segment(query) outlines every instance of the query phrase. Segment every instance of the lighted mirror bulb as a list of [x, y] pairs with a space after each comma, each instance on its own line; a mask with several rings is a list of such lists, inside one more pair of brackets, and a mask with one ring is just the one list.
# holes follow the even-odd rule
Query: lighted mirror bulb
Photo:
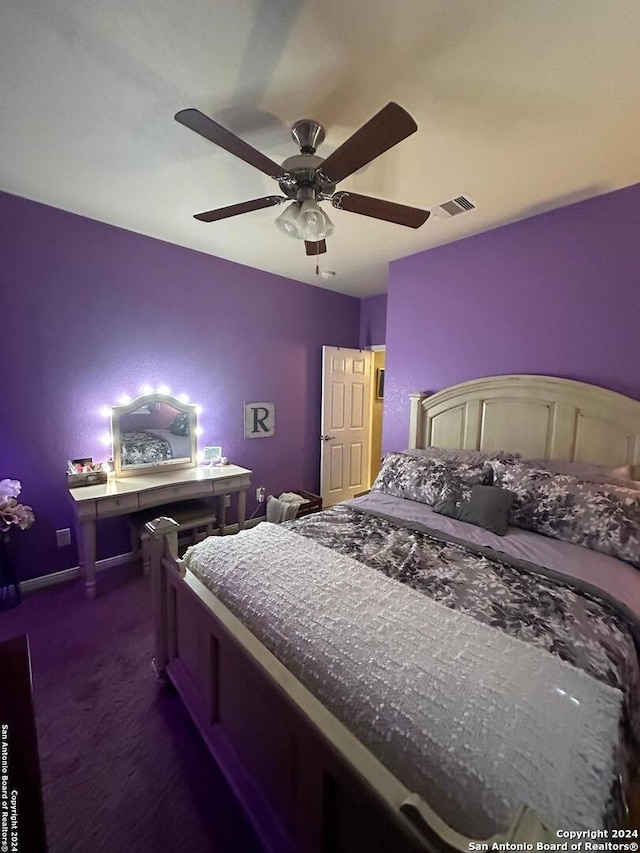
[[197, 415], [200, 415], [203, 411], [203, 410], [202, 406], [198, 405], [197, 404], [194, 408], [194, 410]]
[[181, 403], [186, 404], [190, 401], [188, 395], [183, 393], [183, 394], [178, 395], [177, 399], [181, 402]]
[[100, 410], [100, 415], [105, 418], [109, 418], [111, 415], [111, 407], [107, 406], [103, 406]]
[[203, 428], [201, 427], [197, 427], [195, 430], [195, 434], [198, 436], [202, 435], [203, 433]]
[[112, 439], [111, 433], [104, 433], [100, 438], [101, 443], [107, 446], [111, 445]]
[[144, 395], [148, 395], [153, 393], [153, 388], [148, 384], [144, 384], [141, 389], [141, 393]]
[[130, 395], [126, 394], [123, 394], [118, 397], [118, 402], [123, 405], [128, 403], [132, 401]]
[[165, 384], [158, 386], [157, 393], [161, 394], [168, 395], [170, 394], [170, 390], [168, 386]]

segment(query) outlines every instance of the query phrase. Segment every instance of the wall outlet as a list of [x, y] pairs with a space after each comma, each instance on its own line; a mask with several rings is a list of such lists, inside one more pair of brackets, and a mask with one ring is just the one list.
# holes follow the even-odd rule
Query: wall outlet
[[70, 528], [64, 528], [56, 531], [56, 541], [57, 547], [62, 547], [67, 546], [71, 544], [71, 533]]
[[226, 509], [230, 508], [231, 504], [231, 496], [227, 494], [226, 496], [225, 494], [225, 501], [224, 505]]
[[260, 503], [264, 502], [265, 498], [265, 486], [260, 486], [256, 488], [256, 500]]

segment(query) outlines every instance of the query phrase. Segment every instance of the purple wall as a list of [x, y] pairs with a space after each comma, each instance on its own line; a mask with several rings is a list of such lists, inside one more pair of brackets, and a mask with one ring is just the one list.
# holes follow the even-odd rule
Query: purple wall
[[[115, 404], [120, 393], [137, 394], [143, 384], [167, 384], [173, 393], [187, 393], [192, 401], [203, 406], [201, 444], [220, 444], [231, 461], [254, 470], [253, 484], [265, 484], [267, 494], [295, 488], [318, 489], [321, 362], [321, 345], [358, 346], [360, 300], [275, 276], [9, 195], [0, 193], [0, 321], [2, 330], [3, 396], [0, 423], [0, 476], [22, 480], [24, 501], [33, 506], [37, 521], [29, 531], [11, 538], [20, 577], [24, 579], [77, 565], [76, 547], [56, 549], [54, 530], [74, 525], [64, 479], [67, 458], [91, 455], [97, 460], [109, 455], [98, 439], [109, 427], [99, 411], [102, 406]], [[266, 400], [276, 402], [276, 436], [260, 440], [243, 439], [243, 402]], [[129, 550], [122, 521], [98, 525], [98, 558]], [[248, 514], [255, 509], [254, 494], [248, 494]]]
[[368, 347], [385, 344], [386, 334], [387, 293], [360, 300], [360, 338], [359, 347], [363, 349]]
[[416, 390], [436, 391], [453, 384], [484, 376], [512, 373], [555, 375], [601, 385], [640, 400], [640, 184], [534, 217], [391, 263], [387, 312], [387, 350], [383, 450], [406, 448], [409, 410], [407, 395]]

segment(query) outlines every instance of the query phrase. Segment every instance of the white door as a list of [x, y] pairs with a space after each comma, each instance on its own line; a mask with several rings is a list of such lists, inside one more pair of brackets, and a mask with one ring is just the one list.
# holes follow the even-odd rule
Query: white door
[[360, 350], [324, 346], [323, 351], [323, 392], [321, 434], [321, 491], [323, 507], [327, 507], [368, 489], [371, 374], [371, 352]]

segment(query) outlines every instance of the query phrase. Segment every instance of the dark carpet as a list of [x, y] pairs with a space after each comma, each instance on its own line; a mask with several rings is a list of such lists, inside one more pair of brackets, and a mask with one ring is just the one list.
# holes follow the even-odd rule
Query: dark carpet
[[77, 581], [28, 595], [18, 608], [0, 613], [0, 640], [27, 632], [30, 642], [45, 813], [50, 853], [161, 853], [174, 850], [195, 853], [259, 853], [261, 849], [225, 781], [205, 747], [177, 695], [159, 691], [150, 664], [153, 652], [149, 582], [140, 577], [138, 567], [121, 567], [99, 577], [101, 594], [94, 602], [85, 598], [83, 584]]

